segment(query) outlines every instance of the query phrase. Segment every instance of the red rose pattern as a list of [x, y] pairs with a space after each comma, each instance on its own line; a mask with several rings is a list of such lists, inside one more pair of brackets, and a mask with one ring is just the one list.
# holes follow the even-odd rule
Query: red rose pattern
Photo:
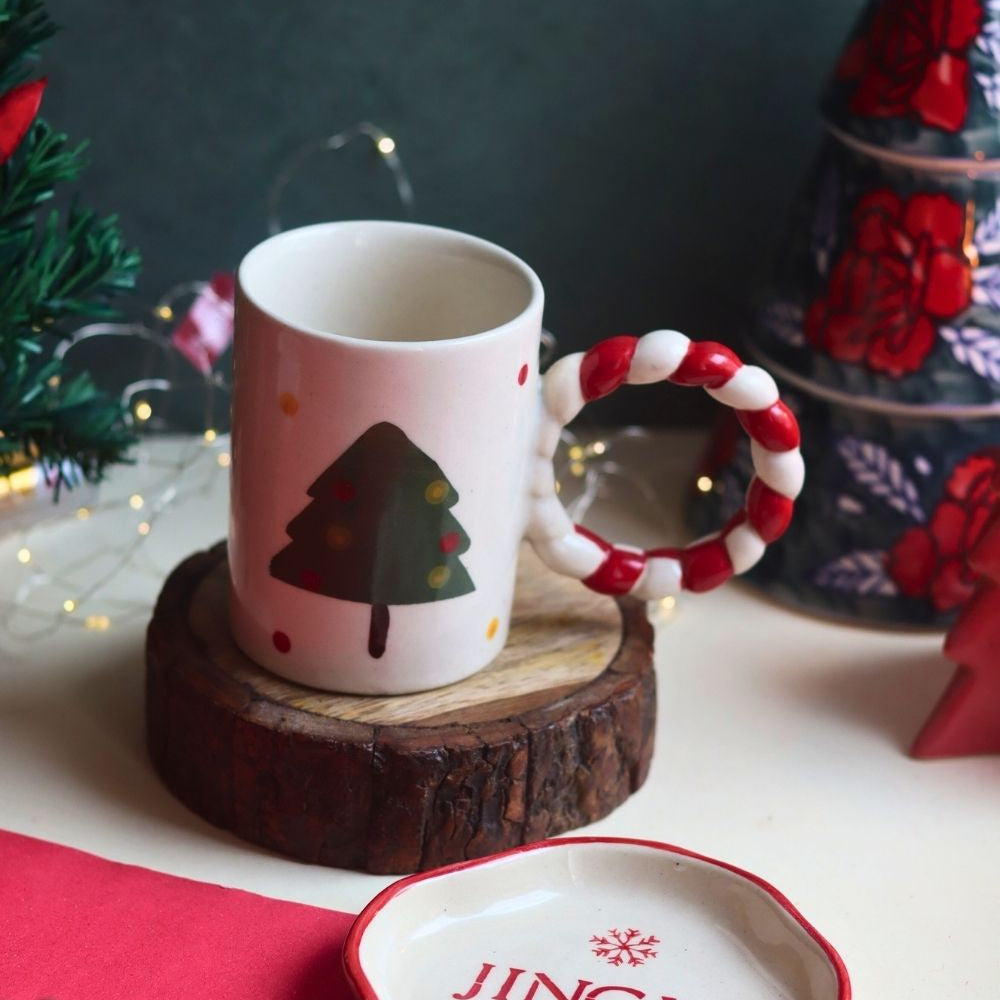
[[968, 107], [968, 47], [981, 30], [982, 10], [979, 0], [886, 0], [874, 16], [867, 36], [854, 41], [845, 51], [837, 68], [838, 77], [859, 80], [849, 105], [852, 113], [869, 117], [917, 116], [924, 125], [954, 132], [963, 127]]
[[928, 598], [938, 612], [947, 612], [961, 605], [971, 595], [976, 579], [967, 564], [967, 557], [998, 499], [997, 485], [1000, 472], [1000, 450], [985, 450], [972, 455], [955, 467], [946, 483], [944, 496], [933, 512], [928, 523], [908, 529], [890, 549], [887, 558], [888, 573], [905, 596]]
[[871, 370], [897, 378], [919, 369], [936, 342], [938, 322], [953, 317], [967, 308], [971, 299], [972, 269], [963, 247], [966, 225], [965, 207], [943, 194], [916, 194], [904, 200], [889, 189], [879, 189], [862, 197], [853, 211], [853, 242], [834, 263], [824, 297], [815, 301], [806, 313], [804, 328], [810, 342], [839, 361], [866, 364]]

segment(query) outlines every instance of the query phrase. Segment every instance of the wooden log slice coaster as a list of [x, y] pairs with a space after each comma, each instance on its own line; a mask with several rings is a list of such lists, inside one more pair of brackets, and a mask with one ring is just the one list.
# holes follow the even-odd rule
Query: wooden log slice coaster
[[186, 559], [166, 581], [147, 634], [147, 743], [155, 767], [172, 792], [199, 815], [245, 839], [308, 862], [380, 873], [404, 873], [485, 855], [567, 831], [605, 816], [639, 788], [646, 776], [652, 752], [655, 711], [652, 633], [640, 601], [599, 596], [545, 569], [528, 547], [522, 548], [509, 641], [494, 665], [464, 681], [426, 693], [385, 697], [333, 695], [286, 681], [253, 663], [234, 644], [227, 625], [228, 568], [224, 543]]

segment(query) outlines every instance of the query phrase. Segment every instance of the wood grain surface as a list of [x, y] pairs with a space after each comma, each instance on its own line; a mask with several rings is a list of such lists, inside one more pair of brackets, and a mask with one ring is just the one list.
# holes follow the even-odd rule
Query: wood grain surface
[[465, 681], [429, 692], [391, 697], [346, 696], [321, 692], [279, 678], [250, 661], [232, 641], [226, 620], [228, 567], [222, 545], [187, 558], [167, 579], [147, 636], [147, 738], [153, 762], [166, 784], [194, 811], [246, 839], [305, 861], [382, 873], [404, 873], [483, 855], [569, 830], [604, 816], [641, 785], [649, 767], [655, 716], [652, 632], [639, 601], [602, 597], [545, 569], [527, 546], [522, 549], [510, 635], [505, 649], [491, 666]]

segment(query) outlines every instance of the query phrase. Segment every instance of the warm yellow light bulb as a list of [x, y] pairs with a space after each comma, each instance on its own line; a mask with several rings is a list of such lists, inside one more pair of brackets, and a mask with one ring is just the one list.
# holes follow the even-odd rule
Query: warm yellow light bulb
[[134, 412], [137, 419], [143, 422], [149, 420], [152, 415], [152, 408], [148, 402], [143, 401], [136, 405]]
[[12, 492], [17, 493], [28, 493], [35, 489], [40, 479], [40, 474], [37, 466], [31, 466], [24, 468], [18, 469], [0, 478], [0, 496], [5, 496]]
[[71, 599], [66, 599], [63, 603], [63, 609], [66, 613], [70, 613], [74, 612], [77, 606], [75, 600]]
[[606, 443], [603, 441], [597, 441], [593, 443], [592, 448], [593, 453], [597, 455], [603, 455], [606, 450]]
[[396, 148], [396, 143], [390, 136], [382, 136], [377, 142], [377, 150], [383, 155], [388, 155], [393, 153]]
[[171, 320], [174, 315], [173, 309], [168, 304], [161, 304], [155, 308], [155, 314], [161, 319], [167, 321]]
[[207, 429], [204, 433], [203, 438], [206, 443], [211, 443], [215, 441], [217, 437], [217, 432], [213, 429]]
[[231, 462], [231, 457], [228, 453], [222, 452], [217, 457], [217, 462], [220, 467], [226, 468], [230, 466]]
[[105, 615], [88, 615], [84, 622], [85, 627], [90, 630], [104, 631], [108, 629], [111, 623], [109, 617]]
[[89, 519], [90, 515], [90, 510], [86, 507], [81, 507], [77, 509], [76, 514], [77, 518], [82, 521]]
[[698, 490], [705, 493], [710, 492], [713, 487], [713, 482], [711, 478], [707, 476], [702, 476], [697, 479], [696, 484]]
[[137, 526], [137, 530], [140, 535], [145, 536], [149, 534], [151, 527], [148, 522], [143, 521]]
[[663, 610], [668, 611], [672, 610], [676, 604], [676, 599], [672, 596], [667, 596], [660, 601], [660, 605]]
[[138, 510], [142, 508], [144, 504], [144, 501], [142, 496], [138, 494], [132, 494], [129, 499], [129, 505], [134, 510]]
[[31, 562], [32, 556], [31, 551], [25, 547], [21, 547], [17, 553], [17, 560], [23, 564], [27, 564]]

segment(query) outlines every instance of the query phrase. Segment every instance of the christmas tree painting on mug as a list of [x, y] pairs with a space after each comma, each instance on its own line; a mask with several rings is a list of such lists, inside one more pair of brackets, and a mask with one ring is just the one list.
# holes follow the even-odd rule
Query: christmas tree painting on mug
[[281, 581], [329, 597], [372, 605], [367, 650], [374, 659], [384, 655], [390, 624], [389, 605], [420, 604], [457, 597], [476, 589], [459, 556], [469, 548], [470, 539], [451, 511], [459, 495], [437, 464], [392, 423], [382, 421], [367, 430], [311, 484], [308, 490], [311, 502], [286, 526], [291, 542], [271, 560], [270, 573]]

